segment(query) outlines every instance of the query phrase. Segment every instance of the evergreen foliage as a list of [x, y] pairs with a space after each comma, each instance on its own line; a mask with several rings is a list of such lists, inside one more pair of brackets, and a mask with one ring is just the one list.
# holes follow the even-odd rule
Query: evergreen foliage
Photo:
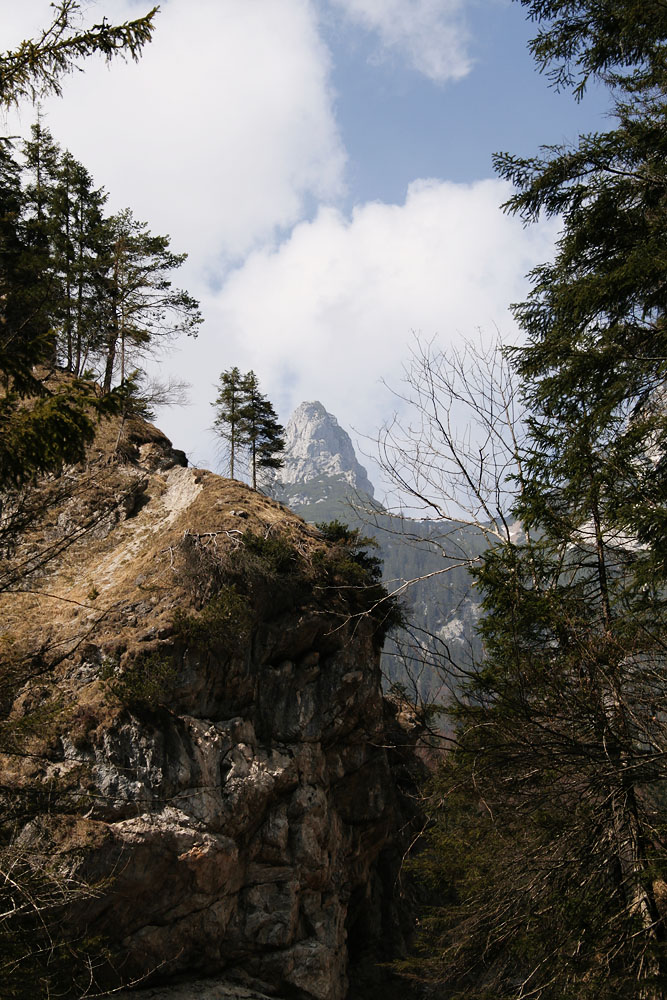
[[641, 91], [664, 82], [666, 49], [665, 40], [665, 10], [663, 0], [518, 0], [526, 9], [531, 20], [538, 23], [540, 30], [528, 46], [541, 72], [545, 70], [556, 89], [572, 88], [577, 98], [581, 98], [590, 79], [601, 79], [610, 87], [618, 87], [630, 91]]
[[332, 547], [321, 560], [320, 567], [324, 575], [324, 583], [315, 586], [342, 593], [356, 615], [368, 616], [375, 626], [375, 633], [379, 643], [383, 643], [388, 634], [406, 624], [404, 608], [396, 597], [388, 593], [382, 582], [382, 559], [372, 553], [379, 545], [374, 538], [362, 535], [359, 529], [351, 528], [338, 520], [328, 522], [320, 522], [316, 526]]
[[220, 375], [218, 396], [212, 405], [216, 408], [214, 427], [219, 436], [229, 443], [229, 464], [230, 478], [234, 478], [240, 456], [244, 455], [248, 457], [252, 488], [257, 490], [258, 472], [264, 469], [277, 469], [283, 466], [283, 461], [279, 456], [285, 447], [283, 435], [285, 429], [279, 424], [273, 406], [265, 395], [260, 392], [259, 381], [253, 370], [242, 375], [236, 366]]
[[[181, 266], [186, 255], [172, 253], [167, 236], [154, 236], [126, 210], [110, 218], [103, 213], [107, 194], [94, 187], [91, 175], [68, 152], [64, 153], [38, 120], [19, 160], [8, 142], [0, 144], [0, 374], [3, 384], [0, 419], [3, 434], [0, 446], [0, 483], [19, 485], [37, 473], [57, 470], [63, 462], [79, 461], [95, 431], [96, 420], [107, 412], [125, 408], [137, 389], [137, 365], [145, 353], [159, 349], [164, 340], [185, 332], [194, 336], [202, 320], [197, 303], [187, 292], [171, 287], [171, 272]], [[92, 380], [96, 375], [104, 383], [101, 396]], [[68, 381], [57, 376], [61, 370], [76, 376]]]
[[278, 423], [276, 414], [272, 404], [259, 390], [259, 382], [254, 372], [246, 374], [243, 387], [245, 399], [242, 415], [242, 430], [250, 456], [251, 481], [253, 490], [257, 488], [257, 472], [262, 469], [279, 469], [284, 463], [278, 454], [284, 450], [283, 427]]
[[169, 237], [152, 235], [144, 224], [134, 219], [130, 210], [126, 209], [108, 220], [103, 306], [104, 327], [106, 331], [103, 389], [110, 392], [115, 369], [119, 367], [121, 384], [126, 380], [127, 354], [155, 349], [161, 339], [174, 337], [181, 333], [194, 336], [202, 319], [197, 302], [185, 291], [171, 288], [170, 273], [182, 265], [188, 255], [172, 253], [169, 248]]
[[75, 27], [81, 7], [77, 0], [61, 0], [53, 5], [54, 11], [53, 20], [36, 39], [25, 40], [14, 50], [0, 54], [0, 104], [7, 109], [25, 99], [34, 100], [49, 93], [61, 94], [61, 77], [77, 68], [80, 61], [97, 52], [109, 60], [118, 55], [136, 60], [140, 57], [144, 45], [150, 41], [154, 27], [154, 20], [159, 8], [154, 6], [144, 17], [118, 25], [109, 24], [105, 18], [89, 30], [77, 31]]
[[404, 967], [407, 974], [436, 983], [444, 995], [463, 998], [664, 998], [667, 994], [665, 935], [667, 728], [663, 707], [667, 688], [665, 592], [666, 540], [665, 292], [667, 271], [666, 68], [667, 13], [663, 3], [524, 1], [541, 28], [531, 48], [558, 86], [572, 86], [579, 97], [592, 77], [603, 79], [615, 99], [615, 129], [581, 137], [575, 148], [549, 147], [536, 159], [499, 155], [496, 167], [517, 189], [507, 208], [530, 222], [543, 213], [563, 216], [563, 230], [554, 260], [532, 272], [533, 292], [515, 311], [527, 340], [510, 354], [520, 377], [527, 418], [512, 514], [526, 529], [526, 541], [492, 544], [475, 572], [485, 612], [480, 629], [485, 651], [450, 713], [456, 729], [454, 746], [431, 788], [432, 844], [419, 863], [443, 898], [423, 921], [422, 956]]
[[231, 479], [235, 479], [235, 469], [241, 434], [241, 413], [244, 399], [242, 386], [244, 377], [236, 366], [227, 371], [222, 372], [219, 381], [219, 392], [213, 404], [216, 408], [216, 417], [213, 425], [217, 434], [229, 443], [229, 475]]

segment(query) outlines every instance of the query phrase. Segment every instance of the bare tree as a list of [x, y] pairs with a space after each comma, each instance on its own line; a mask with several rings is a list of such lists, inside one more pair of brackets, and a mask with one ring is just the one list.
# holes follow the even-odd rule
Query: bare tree
[[[502, 349], [467, 348], [447, 354], [418, 342], [399, 398], [409, 409], [380, 435], [381, 461], [394, 489], [396, 517], [406, 506], [427, 515], [444, 565], [435, 575], [442, 586], [458, 561], [467, 563], [481, 598], [480, 638], [467, 662], [458, 661], [441, 633], [432, 638], [413, 633], [410, 655], [417, 664], [421, 655], [449, 678], [449, 749], [431, 791], [432, 849], [422, 856], [421, 867], [444, 889], [445, 902], [423, 921], [423, 954], [405, 967], [408, 973], [465, 997], [491, 996], [557, 998], [567, 996], [663, 998], [664, 913], [660, 901], [667, 846], [663, 831], [667, 760], [667, 724], [660, 706], [667, 690], [664, 600], [657, 587], [637, 576], [638, 544], [613, 529], [610, 513], [621, 483], [641, 485], [632, 462], [621, 469], [607, 439], [591, 439], [575, 470], [559, 464], [557, 451], [549, 452], [522, 398]], [[484, 540], [476, 553], [464, 550], [466, 531]], [[581, 442], [587, 413], [572, 416]]]
[[382, 509], [365, 506], [362, 515], [388, 551], [387, 568], [393, 567], [392, 549], [400, 547], [404, 576], [385, 580], [390, 590], [406, 598], [413, 608], [408, 627], [391, 637], [385, 651], [385, 669], [391, 681], [406, 682], [422, 708], [425, 702], [452, 702], [466, 673], [472, 669], [481, 649], [474, 627], [479, 613], [479, 593], [470, 574], [488, 547], [524, 537], [524, 529], [510, 513], [514, 497], [523, 487], [525, 408], [519, 396], [517, 380], [499, 342], [485, 344], [481, 339], [444, 351], [435, 340], [426, 341], [415, 336], [401, 387], [392, 390], [400, 409], [378, 434], [377, 453], [388, 491]]
[[445, 353], [434, 341], [426, 342], [415, 337], [411, 358], [405, 368], [404, 390], [392, 390], [402, 405], [402, 413], [382, 428], [378, 440], [379, 460], [398, 510], [407, 505], [419, 515], [450, 524], [473, 526], [489, 539], [510, 540], [512, 527], [506, 518], [517, 488], [521, 489], [523, 478], [524, 431], [525, 409], [519, 396], [517, 380], [498, 340], [490, 345], [468, 342]]

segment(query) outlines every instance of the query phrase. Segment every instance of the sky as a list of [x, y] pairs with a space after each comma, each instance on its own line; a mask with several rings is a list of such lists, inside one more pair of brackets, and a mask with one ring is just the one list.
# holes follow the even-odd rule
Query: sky
[[[472, 339], [515, 343], [521, 338], [508, 307], [528, 294], [527, 272], [552, 255], [558, 220], [547, 220], [527, 228], [500, 209], [512, 190], [493, 173], [492, 154], [501, 151], [530, 156], [542, 146], [574, 141], [579, 133], [605, 127], [605, 95], [594, 90], [578, 105], [570, 94], [556, 94], [535, 68], [526, 45], [535, 27], [526, 23], [521, 5], [511, 0], [163, 0], [153, 39], [138, 64], [90, 59], [63, 83], [63, 96], [42, 102], [43, 119], [58, 143], [82, 162], [108, 193], [110, 212], [128, 207], [157, 234], [169, 234], [173, 250], [189, 254], [173, 283], [200, 299], [205, 321], [197, 340], [183, 338], [158, 360], [159, 374], [190, 382], [190, 405], [161, 411], [156, 422], [196, 465], [217, 469], [221, 461], [211, 429], [217, 378], [231, 366], [254, 370], [284, 424], [300, 401], [319, 399], [368, 455], [381, 424], [392, 417], [414, 334], [448, 347]], [[1, 49], [7, 50], [49, 23], [49, 0], [0, 0]], [[145, 14], [151, 4], [132, 0], [82, 2], [83, 23], [119, 22]], [[27, 103], [5, 123], [9, 134], [26, 134], [36, 111]]]

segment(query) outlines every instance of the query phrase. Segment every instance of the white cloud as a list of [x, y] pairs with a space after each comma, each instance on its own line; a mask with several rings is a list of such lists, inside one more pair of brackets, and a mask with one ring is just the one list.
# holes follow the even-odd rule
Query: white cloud
[[468, 52], [468, 34], [462, 13], [463, 0], [330, 0], [334, 7], [340, 8], [351, 22], [378, 34], [380, 43], [380, 54], [385, 55], [392, 51], [400, 53], [413, 68], [434, 81], [441, 82], [460, 79], [470, 71], [471, 61]]
[[509, 340], [517, 335], [507, 305], [526, 295], [525, 273], [550, 255], [555, 226], [538, 226], [525, 231], [519, 222], [504, 215], [498, 207], [510, 193], [504, 182], [492, 180], [466, 185], [424, 180], [411, 184], [404, 205], [369, 203], [358, 207], [349, 219], [333, 208], [322, 208], [313, 222], [302, 222], [279, 248], [257, 250], [229, 278], [219, 294], [206, 302], [207, 328], [187, 360], [200, 404], [165, 427], [202, 459], [211, 449], [201, 435], [195, 440], [184, 424], [210, 426], [214, 383], [220, 371], [236, 364], [246, 370], [253, 368], [284, 422], [299, 401], [317, 398], [345, 424], [371, 435], [391, 412], [395, 403], [380, 379], [398, 385], [412, 330], [429, 337], [438, 334], [442, 345], [483, 334], [494, 339], [497, 327]]
[[[170, 233], [175, 250], [188, 249], [194, 264], [211, 267], [217, 254], [237, 257], [302, 217], [308, 199], [333, 200], [342, 193], [345, 158], [333, 113], [329, 79], [329, 53], [320, 39], [312, 0], [169, 0], [162, 3], [154, 37], [138, 64], [88, 60], [83, 74], [76, 73], [64, 81], [64, 100], [49, 99], [45, 104], [46, 122], [56, 138], [90, 169], [97, 182], [109, 190], [114, 209], [128, 205], [157, 232]], [[8, 45], [49, 20], [49, 4], [43, 0], [25, 0], [14, 6]], [[100, 19], [102, 13], [115, 22], [137, 17], [151, 6], [126, 0], [106, 0], [89, 11], [89, 20]], [[29, 125], [33, 112], [26, 108], [22, 119]]]
[[[404, 205], [371, 202], [357, 207], [349, 218], [330, 205], [342, 188], [344, 156], [334, 116], [329, 80], [329, 55], [318, 34], [314, 0], [167, 0], [159, 17], [155, 39], [138, 65], [91, 65], [65, 82], [65, 100], [46, 102], [47, 121], [57, 140], [79, 158], [111, 193], [113, 209], [128, 205], [158, 233], [170, 233], [174, 249], [190, 251], [189, 271], [179, 281], [201, 298], [207, 321], [197, 342], [188, 342], [162, 366], [193, 382], [193, 407], [160, 416], [165, 431], [194, 458], [211, 465], [214, 448], [205, 431], [212, 421], [211, 402], [219, 372], [233, 365], [255, 370], [284, 422], [301, 400], [318, 398], [346, 424], [372, 435], [394, 404], [379, 379], [398, 384], [412, 329], [448, 341], [483, 331], [514, 336], [507, 306], [525, 295], [524, 273], [550, 256], [553, 226], [524, 229], [498, 209], [509, 189], [496, 179], [467, 186], [428, 179], [412, 183]], [[456, 64], [463, 73], [464, 49], [453, 27], [454, 4], [423, 0], [333, 0], [379, 31], [384, 44], [411, 52], [423, 71], [441, 78]], [[4, 43], [9, 46], [49, 19], [48, 0], [26, 0], [12, 6]], [[90, 11], [92, 19], [124, 20], [149, 7], [130, 0], [105, 0]], [[215, 294], [202, 281], [204, 271], [217, 272], [222, 288]], [[303, 221], [312, 199], [322, 206], [313, 221]], [[243, 261], [229, 274], [225, 255]]]

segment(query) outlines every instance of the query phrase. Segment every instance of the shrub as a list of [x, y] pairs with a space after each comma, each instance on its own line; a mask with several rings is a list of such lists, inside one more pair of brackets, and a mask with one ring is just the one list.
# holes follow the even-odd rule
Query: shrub
[[135, 661], [124, 669], [122, 673], [111, 675], [107, 673], [110, 689], [123, 705], [129, 708], [146, 708], [152, 710], [169, 705], [173, 699], [177, 677], [177, 671], [171, 659], [167, 659], [163, 653], [154, 653]]
[[284, 535], [272, 535], [264, 536], [258, 535], [249, 530], [243, 534], [244, 550], [257, 557], [271, 573], [284, 574], [294, 570], [298, 557], [296, 549]]
[[198, 614], [187, 614], [178, 609], [174, 618], [174, 629], [176, 638], [189, 645], [193, 645], [205, 650], [226, 646], [230, 651], [237, 651], [249, 634], [251, 622], [251, 614], [247, 599], [240, 595], [233, 586], [226, 585], [222, 587]]
[[352, 562], [362, 570], [368, 581], [377, 582], [381, 581], [382, 567], [382, 560], [377, 556], [371, 554], [366, 550], [379, 548], [376, 539], [361, 535], [358, 529], [354, 529], [337, 520], [329, 522], [320, 522], [316, 526], [326, 540], [344, 550], [346, 561]]
[[404, 624], [404, 610], [398, 599], [389, 595], [381, 581], [382, 559], [368, 552], [368, 548], [377, 548], [377, 541], [359, 534], [359, 529], [352, 529], [335, 519], [331, 522], [317, 524], [318, 529], [331, 546], [315, 560], [324, 571], [328, 587], [343, 597], [352, 613], [368, 615], [375, 626], [375, 636], [382, 643], [389, 631]]

